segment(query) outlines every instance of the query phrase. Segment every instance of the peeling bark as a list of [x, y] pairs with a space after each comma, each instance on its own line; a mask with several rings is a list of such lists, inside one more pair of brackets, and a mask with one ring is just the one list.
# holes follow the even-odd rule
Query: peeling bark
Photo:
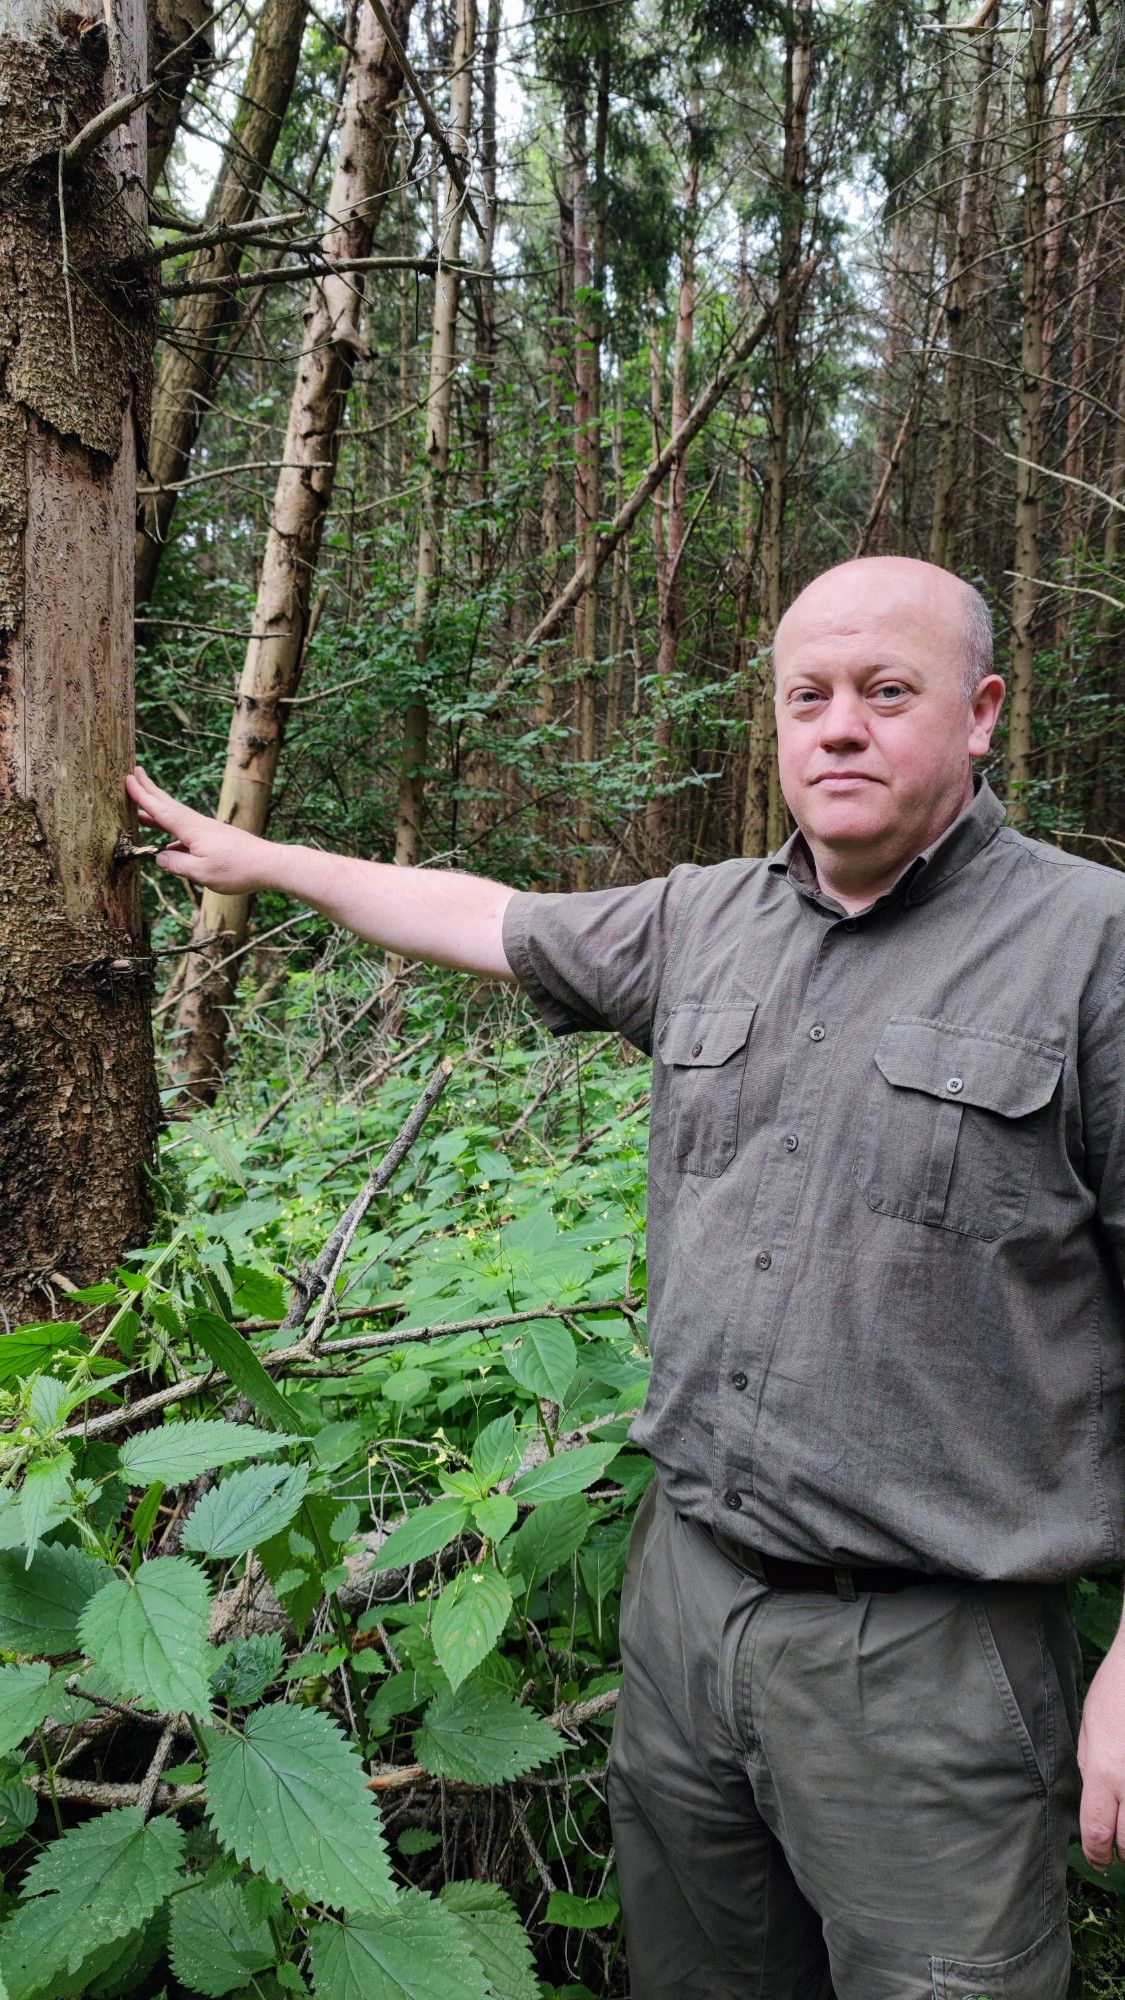
[[156, 301], [143, 224], [144, 112], [139, 111], [64, 181], [60, 218], [58, 149], [102, 107], [106, 90], [136, 89], [146, 60], [141, 7], [126, 7], [120, 42], [125, 74], [109, 80], [103, 16], [0, 2], [0, 1308], [12, 1319], [49, 1310], [52, 1272], [80, 1284], [100, 1276], [148, 1232], [144, 1166], [150, 1161], [159, 1111], [149, 1025], [150, 959], [145, 951], [135, 872], [120, 855], [129, 827], [121, 778], [132, 760], [132, 557], [136, 440], [147, 420]]

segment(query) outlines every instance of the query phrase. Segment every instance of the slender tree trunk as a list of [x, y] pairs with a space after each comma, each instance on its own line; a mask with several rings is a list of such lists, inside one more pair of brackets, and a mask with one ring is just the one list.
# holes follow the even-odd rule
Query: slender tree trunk
[[[625, 616], [625, 549], [620, 545], [614, 552], [611, 578], [608, 641], [608, 672], [605, 723], [606, 742], [611, 744], [616, 741], [622, 714], [623, 660]], [[614, 486], [614, 513], [620, 508], [624, 497], [624, 397], [621, 370], [618, 366], [615, 383], [612, 463]]]
[[[238, 294], [211, 292], [178, 300], [162, 347], [153, 406], [152, 431], [148, 454], [153, 491], [142, 502], [136, 554], [136, 600], [142, 604], [150, 598], [178, 499], [177, 482], [185, 478], [201, 423], [211, 403], [223, 348], [239, 314]], [[294, 82], [307, 12], [307, 0], [265, 0], [257, 25], [240, 104], [203, 225], [208, 230], [246, 222], [257, 209]], [[236, 276], [244, 251], [237, 241], [196, 254], [189, 265], [188, 278]]]
[[1012, 641], [1010, 662], [1007, 803], [1012, 824], [1026, 825], [1031, 764], [1036, 613], [1039, 603], [1041, 498], [1044, 414], [1043, 356], [1046, 309], [1046, 174], [1048, 139], [1047, 74], [1050, 0], [1030, 0], [1031, 23], [1026, 57], [1025, 86], [1026, 125], [1022, 140], [1025, 186], [1023, 220], [1025, 247], [1021, 295], [1022, 319], [1013, 591], [1011, 602]]
[[[451, 176], [445, 177], [438, 237], [439, 268], [435, 281], [426, 422], [426, 470], [415, 577], [414, 622], [419, 668], [424, 668], [429, 648], [430, 625], [440, 586], [446, 484], [449, 464], [459, 287], [457, 275], [448, 268], [459, 259], [464, 202]], [[426, 759], [428, 754], [429, 706], [421, 686], [408, 704], [404, 720], [398, 795], [395, 860], [400, 865], [416, 865], [421, 852]], [[476, 31], [476, 0], [459, 0], [453, 54], [449, 144], [460, 162], [467, 162], [471, 114]]]
[[993, 71], [994, 32], [990, 27], [974, 46], [978, 57], [971, 118], [944, 307], [947, 330], [947, 356], [942, 386], [929, 561], [947, 568], [954, 567], [957, 543], [957, 473], [960, 455], [961, 412], [970, 297], [966, 271], [975, 254], [981, 205], [982, 171]]
[[575, 752], [585, 771], [578, 802], [575, 887], [582, 890], [591, 886], [593, 824], [590, 771], [596, 757], [596, 719], [599, 597], [597, 577], [589, 560], [597, 542], [600, 507], [600, 327], [605, 258], [604, 180], [608, 119], [609, 73], [607, 48], [600, 59], [595, 104], [594, 170], [591, 184], [587, 146], [586, 109], [580, 98], [573, 102], [567, 124], [570, 138], [575, 356], [575, 538], [579, 557], [592, 571], [575, 610], [576, 724]]
[[[332, 500], [341, 425], [360, 339], [363, 274], [331, 274], [312, 283], [304, 314], [304, 338], [259, 582], [253, 623], [231, 726], [217, 817], [261, 834], [267, 823], [286, 709], [299, 684], [312, 589], [324, 524]], [[373, 11], [366, 4], [361, 11], [322, 248], [327, 259], [366, 257], [393, 178], [396, 152], [394, 109], [402, 77]], [[181, 967], [173, 1075], [180, 1088], [179, 1111], [213, 1101], [222, 1076], [238, 962], [218, 965], [246, 940], [251, 899], [205, 891], [196, 917], [192, 952]], [[411, 0], [396, 0], [391, 15], [400, 40], [406, 32]]]
[[[549, 332], [547, 458], [543, 497], [543, 594], [541, 609], [545, 610], [556, 598], [560, 587], [561, 526], [560, 425], [563, 400], [564, 335], [568, 262], [564, 240], [565, 218], [560, 218], [560, 231], [556, 243], [556, 273], [555, 310]], [[545, 651], [540, 659], [536, 693], [535, 718], [539, 725], [553, 720], [555, 704], [554, 672], [551, 653]]]
[[161, 85], [149, 102], [147, 114], [147, 187], [153, 193], [162, 174], [177, 131], [186, 95], [199, 70], [209, 62], [213, 51], [211, 25], [213, 10], [210, 0], [155, 0], [152, 12], [152, 35], [153, 81]]
[[[668, 865], [670, 822], [668, 794], [660, 789], [670, 777], [673, 732], [672, 705], [682, 613], [682, 560], [686, 520], [686, 451], [675, 456], [668, 484], [663, 556], [657, 572], [663, 571], [660, 595], [652, 776], [654, 787], [646, 808], [645, 825], [646, 867], [655, 875]], [[673, 435], [681, 429], [689, 407], [689, 379], [696, 305], [695, 243], [699, 186], [698, 125], [701, 107], [698, 90], [689, 97], [686, 126], [687, 156], [683, 192], [683, 229], [672, 377], [671, 422]]]
[[139, 110], [63, 179], [60, 217], [59, 137], [72, 138], [108, 101], [141, 86], [147, 60], [146, 20], [138, 0], [124, 0], [111, 61], [100, 17], [80, 34], [59, 0], [0, 0], [0, 733], [0, 1309], [8, 1321], [50, 1312], [52, 1273], [81, 1285], [107, 1273], [129, 1246], [144, 1242], [150, 1218], [146, 1182], [159, 1112], [150, 1029], [151, 959], [146, 952], [122, 781], [133, 755], [132, 560], [136, 436], [147, 424], [156, 301], [145, 231], [145, 114]]

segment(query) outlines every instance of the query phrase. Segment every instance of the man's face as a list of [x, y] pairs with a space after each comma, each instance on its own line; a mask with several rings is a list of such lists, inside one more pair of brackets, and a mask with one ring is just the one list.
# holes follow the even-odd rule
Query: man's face
[[776, 636], [778, 750], [781, 787], [791, 812], [811, 845], [844, 857], [919, 852], [949, 824], [972, 795], [968, 757], [986, 752], [1004, 686], [994, 675], [983, 683], [972, 706], [964, 691], [963, 593], [955, 578], [927, 564], [882, 558], [843, 566], [815, 580], [788, 611]]

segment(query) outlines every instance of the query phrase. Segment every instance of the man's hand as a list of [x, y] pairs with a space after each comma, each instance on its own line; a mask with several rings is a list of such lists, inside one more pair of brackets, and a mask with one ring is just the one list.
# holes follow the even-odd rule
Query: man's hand
[[252, 894], [269, 884], [268, 857], [271, 844], [255, 835], [185, 807], [156, 785], [139, 765], [125, 780], [126, 789], [136, 805], [141, 823], [161, 829], [173, 836], [171, 843], [157, 856], [157, 865], [165, 871], [188, 878], [204, 887], [229, 895]]
[[1093, 1677], [1084, 1706], [1078, 1745], [1078, 1760], [1083, 1782], [1080, 1816], [1081, 1843], [1086, 1860], [1101, 1870], [1111, 1866], [1115, 1841], [1119, 1856], [1125, 1860], [1125, 1626]]

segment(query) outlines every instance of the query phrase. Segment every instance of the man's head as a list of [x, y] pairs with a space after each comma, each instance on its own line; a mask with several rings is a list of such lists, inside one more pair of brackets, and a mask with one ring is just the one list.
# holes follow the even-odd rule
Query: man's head
[[782, 792], [815, 857], [820, 874], [858, 881], [896, 871], [951, 824], [972, 798], [971, 758], [987, 752], [1005, 688], [992, 669], [992, 633], [988, 609], [976, 590], [940, 567], [906, 557], [869, 557], [845, 563], [816, 577], [783, 615], [774, 638], [779, 766]]

